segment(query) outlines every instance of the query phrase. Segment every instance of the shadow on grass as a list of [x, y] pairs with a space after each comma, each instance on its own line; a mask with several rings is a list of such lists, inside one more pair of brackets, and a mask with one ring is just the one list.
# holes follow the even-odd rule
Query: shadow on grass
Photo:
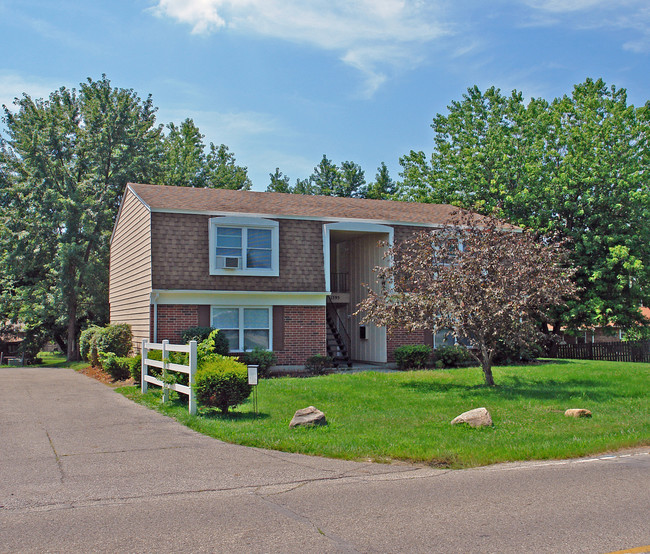
[[453, 383], [421, 382], [415, 381], [403, 383], [400, 385], [415, 392], [424, 394], [449, 392], [453, 391], [461, 397], [475, 396], [479, 393], [507, 399], [568, 400], [578, 397], [586, 400], [601, 401], [625, 395], [615, 394], [608, 385], [593, 379], [579, 379], [567, 381], [558, 381], [551, 379], [544, 381], [529, 380], [516, 376], [509, 376], [506, 381], [493, 387], [484, 384], [478, 385], [466, 385]]
[[217, 410], [200, 410], [198, 415], [207, 419], [226, 421], [249, 421], [259, 419], [268, 419], [271, 415], [266, 413], [240, 412], [228, 412], [227, 414], [223, 414]]

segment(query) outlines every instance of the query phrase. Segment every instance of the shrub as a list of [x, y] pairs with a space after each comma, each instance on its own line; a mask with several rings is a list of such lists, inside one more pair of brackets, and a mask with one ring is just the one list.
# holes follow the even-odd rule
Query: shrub
[[417, 368], [423, 368], [427, 366], [431, 357], [432, 350], [429, 346], [422, 344], [415, 344], [413, 345], [406, 345], [396, 348], [394, 353], [398, 368], [402, 370]]
[[80, 355], [83, 360], [88, 361], [94, 366], [98, 365], [98, 354], [94, 337], [97, 332], [101, 331], [101, 327], [94, 325], [92, 325], [80, 333], [79, 341]]
[[131, 325], [124, 323], [120, 324], [109, 324], [97, 331], [93, 336], [92, 341], [96, 344], [97, 351], [112, 352], [119, 357], [126, 357], [132, 349], [132, 338]]
[[258, 375], [261, 377], [268, 377], [269, 368], [277, 363], [277, 356], [272, 352], [256, 346], [256, 348], [242, 356], [243, 360], [242, 361], [248, 365], [258, 365]]
[[530, 362], [535, 360], [543, 354], [543, 348], [538, 345], [531, 345], [527, 347], [507, 346], [499, 343], [493, 362], [494, 365], [504, 365], [522, 362]]
[[210, 334], [214, 329], [211, 327], [195, 326], [185, 330], [181, 332], [181, 342], [185, 344], [192, 340], [196, 340], [198, 344], [207, 339]]
[[130, 370], [129, 363], [132, 358], [116, 356], [114, 352], [105, 352], [101, 351], [97, 353], [103, 370], [110, 374], [113, 380], [122, 380], [127, 379], [130, 375]]
[[436, 368], [438, 362], [441, 362], [443, 367], [448, 368], [464, 366], [473, 359], [465, 347], [461, 345], [451, 345], [447, 346], [443, 346], [436, 349], [434, 354], [436, 361]]
[[137, 354], [137, 355], [129, 359], [129, 371], [131, 376], [137, 383], [141, 383], [141, 362], [142, 358], [141, 354]]
[[194, 387], [198, 403], [206, 407], [219, 409], [222, 414], [226, 414], [229, 408], [241, 404], [250, 396], [252, 388], [248, 383], [247, 369], [245, 365], [230, 357], [220, 356], [210, 360], [206, 360], [197, 372]]
[[332, 366], [333, 360], [331, 357], [318, 354], [312, 356], [307, 359], [304, 365], [305, 369], [315, 374], [320, 375], [324, 374], [326, 369], [330, 368]]
[[225, 335], [218, 330], [211, 327], [191, 327], [181, 333], [181, 337], [186, 344], [193, 339], [198, 343], [199, 359], [210, 354], [218, 354], [221, 356], [227, 356], [230, 352], [230, 346]]

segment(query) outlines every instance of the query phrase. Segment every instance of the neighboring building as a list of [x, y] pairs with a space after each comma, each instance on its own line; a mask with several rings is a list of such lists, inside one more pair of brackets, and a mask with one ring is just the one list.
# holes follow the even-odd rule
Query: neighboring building
[[1, 327], [0, 338], [0, 363], [6, 362], [7, 358], [18, 357], [20, 354], [20, 347], [24, 339], [25, 334], [21, 324], [13, 325], [5, 322]]
[[[592, 328], [581, 329], [572, 334], [566, 333], [562, 333], [562, 340], [567, 344], [603, 343], [604, 342], [621, 342], [625, 340], [626, 334], [626, 329], [616, 325], [611, 324], [605, 327], [601, 326]], [[650, 320], [650, 308], [641, 306], [640, 310], [642, 314], [646, 319]]]
[[364, 284], [374, 285], [373, 268], [384, 263], [385, 245], [402, 240], [422, 229], [449, 225], [455, 207], [442, 205], [273, 193], [128, 184], [111, 238], [110, 273], [110, 318], [112, 323], [126, 322], [132, 326], [136, 348], [142, 339], [180, 341], [180, 332], [192, 326], [214, 326], [226, 333], [234, 352], [260, 346], [274, 351], [280, 364], [303, 364], [308, 357], [319, 353], [366, 362], [392, 362], [394, 349], [402, 344], [436, 343], [433, 334], [363, 325], [353, 311], [365, 294]]

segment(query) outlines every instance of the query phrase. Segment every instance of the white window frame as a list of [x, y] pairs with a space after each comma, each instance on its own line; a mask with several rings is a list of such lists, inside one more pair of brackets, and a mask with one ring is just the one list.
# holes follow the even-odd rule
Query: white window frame
[[[270, 219], [231, 216], [209, 218], [209, 251], [210, 275], [249, 276], [279, 276], [279, 222]], [[241, 265], [239, 269], [217, 268], [216, 239], [217, 227], [229, 227], [242, 229], [242, 256]], [[247, 268], [247, 229], [263, 229], [271, 231], [271, 268]]]
[[263, 309], [268, 311], [268, 317], [269, 343], [268, 350], [273, 351], [273, 306], [243, 306], [221, 305], [212, 305], [210, 313], [210, 323], [213, 327], [214, 315], [214, 311], [221, 308], [226, 309], [236, 309], [239, 311], [238, 322], [239, 340], [238, 349], [230, 351], [232, 352], [243, 352], [250, 351], [253, 349], [245, 350], [244, 347], [244, 337], [245, 333], [244, 322], [244, 311], [247, 309]]

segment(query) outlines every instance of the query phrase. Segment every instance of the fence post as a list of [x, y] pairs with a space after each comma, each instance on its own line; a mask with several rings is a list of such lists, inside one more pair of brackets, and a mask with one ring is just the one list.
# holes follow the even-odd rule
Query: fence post
[[169, 401], [169, 390], [167, 381], [168, 377], [168, 354], [167, 347], [170, 342], [166, 339], [162, 341], [162, 355], [163, 369], [162, 373], [163, 379], [163, 400], [162, 398], [163, 403]]
[[142, 339], [141, 356], [141, 390], [143, 394], [147, 392], [148, 385], [145, 379], [147, 372], [147, 366], [146, 362], [147, 356], [148, 351], [146, 346], [147, 342], [146, 339]]
[[189, 355], [189, 385], [190, 389], [189, 402], [189, 411], [191, 415], [196, 415], [197, 407], [194, 385], [197, 366], [197, 340], [193, 340], [188, 343], [190, 348]]

